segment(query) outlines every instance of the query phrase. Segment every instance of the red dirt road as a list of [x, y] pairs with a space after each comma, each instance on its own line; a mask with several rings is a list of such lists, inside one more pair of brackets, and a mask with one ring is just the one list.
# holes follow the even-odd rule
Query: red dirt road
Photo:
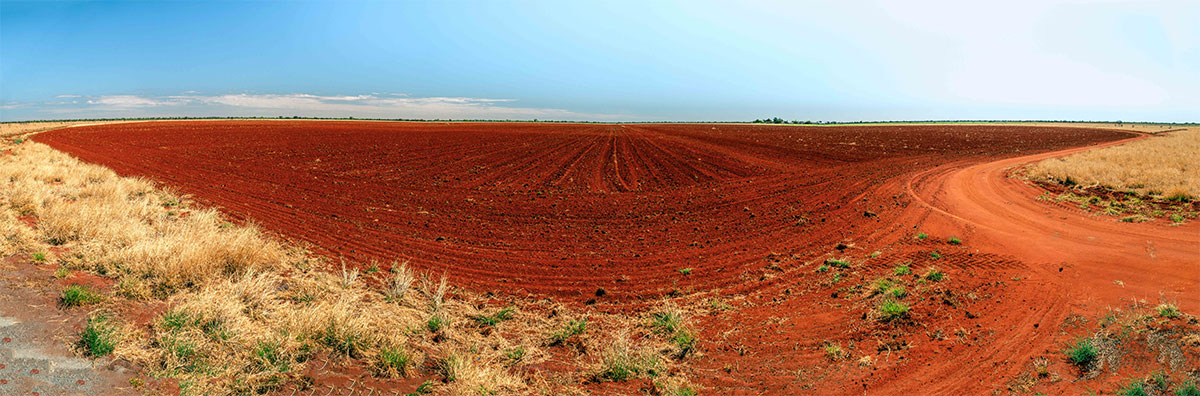
[[1120, 298], [1173, 301], [1186, 312], [1200, 312], [1200, 224], [1194, 221], [1178, 226], [1165, 226], [1161, 223], [1121, 223], [1118, 218], [1036, 201], [1041, 190], [1017, 178], [1007, 177], [1012, 168], [1053, 156], [1066, 155], [1084, 148], [1014, 158], [974, 165], [954, 170], [931, 170], [914, 175], [908, 186], [909, 192], [938, 216], [949, 217], [948, 226], [970, 239], [973, 247], [1012, 255], [1046, 273], [1061, 271], [1064, 284], [1077, 300], [1113, 305]]
[[[1090, 144], [1128, 136], [1108, 130], [981, 126], [818, 127], [715, 125], [628, 125], [231, 121], [227, 122], [157, 122], [78, 127], [41, 134], [35, 140], [125, 174], [157, 179], [240, 217], [249, 218], [291, 238], [312, 242], [326, 253], [354, 261], [407, 259], [425, 270], [446, 271], [453, 280], [483, 289], [588, 295], [601, 286], [611, 295], [657, 296], [676, 290], [707, 290], [745, 282], [741, 274], [762, 267], [770, 254], [805, 254], [873, 230], [881, 219], [862, 216], [865, 210], [884, 217], [902, 205], [896, 197], [869, 195], [870, 188], [902, 175], [956, 161]], [[694, 268], [686, 277], [676, 270]]]

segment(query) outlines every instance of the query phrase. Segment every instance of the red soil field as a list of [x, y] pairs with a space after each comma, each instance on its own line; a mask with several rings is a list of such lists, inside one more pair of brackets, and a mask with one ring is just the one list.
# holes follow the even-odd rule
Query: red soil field
[[[1076, 376], [1061, 355], [1062, 344], [1087, 330], [1068, 326], [1073, 317], [1094, 317], [1135, 299], [1176, 301], [1186, 313], [1200, 310], [1200, 228], [1195, 225], [1127, 224], [1035, 200], [1040, 190], [1008, 174], [1013, 167], [1050, 155], [1138, 136], [1114, 130], [1053, 127], [938, 125], [807, 127], [715, 124], [584, 124], [207, 121], [134, 123], [70, 128], [36, 135], [34, 139], [124, 175], [147, 176], [291, 239], [310, 242], [320, 253], [358, 263], [401, 259], [479, 291], [544, 294], [596, 302], [595, 309], [624, 310], [641, 300], [676, 295], [694, 302], [717, 297], [734, 305], [729, 311], [710, 312], [695, 320], [703, 353], [686, 361], [689, 378], [717, 394], [984, 394], [1003, 389], [1038, 357], [1051, 357], [1053, 372]], [[910, 320], [885, 324], [868, 318], [876, 302], [860, 289], [907, 261], [915, 274], [902, 278], [921, 295], [911, 299]], [[1060, 394], [1114, 388], [1115, 383], [1059, 381], [1038, 389]], [[931, 266], [943, 270], [947, 280], [920, 285], [914, 277]], [[645, 384], [592, 384], [594, 394], [630, 391]], [[846, 258], [852, 268], [814, 272], [825, 258]], [[853, 358], [830, 362], [823, 348], [838, 342]], [[1128, 358], [1123, 373], [1140, 373], [1155, 357]], [[872, 365], [855, 364], [860, 355], [874, 358]], [[962, 237], [962, 246], [946, 242], [949, 235]], [[929, 233], [927, 241], [912, 238], [917, 232]]]
[[[900, 175], [961, 160], [1088, 144], [1128, 136], [1115, 131], [984, 126], [773, 127], [730, 125], [638, 125], [231, 121], [227, 122], [158, 122], [79, 127], [39, 135], [34, 139], [124, 175], [146, 176], [173, 186], [235, 216], [251, 219], [290, 238], [311, 242], [324, 253], [352, 262], [409, 260], [419, 269], [445, 272], [453, 281], [483, 289], [588, 295], [602, 287], [611, 295], [659, 296], [674, 290], [703, 290], [744, 283], [743, 273], [763, 266], [765, 256], [822, 251], [838, 241], [864, 234], [881, 224], [878, 217], [864, 217], [864, 210], [882, 216], [903, 206], [902, 197], [870, 195], [872, 188]], [[677, 270], [693, 268], [686, 277]]]

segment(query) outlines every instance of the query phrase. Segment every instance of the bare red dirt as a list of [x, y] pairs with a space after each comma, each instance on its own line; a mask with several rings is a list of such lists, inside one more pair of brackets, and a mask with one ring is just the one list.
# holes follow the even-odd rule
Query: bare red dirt
[[[320, 253], [355, 261], [404, 259], [427, 271], [444, 272], [459, 284], [485, 291], [546, 294], [590, 300], [603, 288], [599, 309], [620, 309], [637, 300], [672, 295], [727, 301], [733, 308], [697, 318], [702, 353], [686, 363], [693, 381], [724, 394], [974, 394], [992, 392], [1026, 370], [1034, 357], [1052, 357], [1056, 371], [1067, 372], [1060, 345], [1080, 331], [1064, 324], [1075, 315], [1090, 316], [1137, 299], [1176, 301], [1184, 311], [1200, 312], [1200, 237], [1196, 224], [1179, 227], [1120, 223], [1036, 201], [1038, 189], [1008, 175], [1008, 168], [1066, 149], [1117, 141], [1136, 135], [1112, 130], [978, 125], [808, 127], [686, 124], [636, 125], [231, 121], [135, 123], [71, 128], [39, 134], [33, 139], [126, 175], [150, 177], [292, 239], [311, 242]], [[910, 289], [912, 312], [904, 321], [882, 322], [873, 318], [879, 298], [866, 289], [879, 277], [891, 277]], [[837, 257], [850, 261], [850, 268], [815, 272], [823, 259]], [[830, 361], [823, 347], [831, 342], [843, 346], [852, 359]], [[917, 279], [932, 266], [946, 273], [945, 281]], [[893, 266], [907, 262], [914, 274], [894, 277]], [[1056, 385], [1055, 392], [1086, 389], [1073, 381]], [[919, 231], [932, 235], [927, 241], [911, 238]], [[947, 243], [950, 234], [962, 238], [962, 245]]]
[[[819, 128], [718, 125], [636, 125], [234, 121], [230, 122], [155, 122], [71, 128], [38, 135], [35, 139], [88, 161], [103, 164], [124, 175], [146, 176], [178, 188], [224, 210], [353, 261], [407, 259], [423, 269], [445, 271], [455, 281], [486, 289], [589, 295], [602, 286], [611, 295], [661, 295], [676, 289], [701, 290], [746, 283], [738, 276], [761, 265], [769, 253], [807, 252], [876, 227], [879, 219], [863, 216], [863, 209], [882, 214], [896, 209], [896, 198], [868, 195], [871, 188], [897, 176], [958, 160], [1088, 144], [1127, 136], [1115, 131], [1078, 129], [1046, 130], [1026, 127], [955, 127], [933, 126]], [[676, 270], [694, 268], [686, 277]]]

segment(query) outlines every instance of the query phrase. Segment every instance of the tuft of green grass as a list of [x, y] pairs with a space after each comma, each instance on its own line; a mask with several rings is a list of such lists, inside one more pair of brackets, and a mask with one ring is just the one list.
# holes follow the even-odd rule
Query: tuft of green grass
[[1089, 339], [1085, 337], [1077, 340], [1075, 344], [1067, 347], [1064, 352], [1072, 363], [1084, 370], [1088, 369], [1097, 356], [1097, 350]]
[[680, 273], [684, 275], [690, 275], [690, 274], [693, 270], [693, 268], [682, 268], [677, 270]]
[[1124, 396], [1149, 396], [1145, 390], [1144, 385], [1140, 380], [1134, 379], [1130, 384], [1121, 388], [1118, 394]]
[[908, 316], [910, 309], [908, 305], [898, 301], [889, 299], [884, 301], [879, 305], [878, 310], [881, 315], [880, 320], [885, 321], [890, 321]]
[[395, 348], [385, 347], [380, 350], [378, 367], [381, 372], [388, 374], [394, 374], [403, 377], [408, 376], [408, 367], [412, 359], [402, 348]]
[[418, 396], [427, 394], [431, 394], [433, 391], [433, 383], [427, 380], [420, 385], [412, 392], [406, 394], [405, 396]]
[[1177, 396], [1200, 396], [1200, 390], [1194, 382], [1189, 381], [1176, 389], [1174, 393]]
[[77, 284], [72, 284], [63, 290], [60, 299], [60, 304], [65, 307], [73, 307], [87, 305], [97, 303], [103, 300], [102, 296], [88, 287]]
[[551, 345], [557, 345], [562, 343], [572, 336], [579, 335], [586, 331], [587, 321], [586, 319], [582, 319], [578, 320], [570, 320], [564, 328], [551, 334]]
[[848, 354], [839, 344], [835, 343], [830, 343], [823, 348], [827, 358], [833, 361], [838, 361], [844, 359]]
[[185, 313], [176, 311], [169, 311], [164, 313], [160, 319], [160, 323], [163, 328], [174, 331], [175, 330], [179, 330], [188, 324], [189, 320]]
[[36, 252], [32, 254], [32, 260], [36, 263], [44, 263], [48, 260], [47, 259], [46, 253], [42, 252]]
[[944, 279], [944, 274], [940, 270], [935, 267], [930, 267], [924, 275], [924, 278], [931, 281], [940, 281]]
[[668, 310], [666, 311], [653, 313], [651, 316], [651, 327], [658, 335], [669, 335], [675, 333], [684, 327], [682, 316], [673, 310]]
[[825, 260], [824, 264], [828, 265], [841, 268], [850, 268], [850, 265], [848, 261], [843, 259], [837, 259], [832, 258]]
[[444, 327], [445, 323], [444, 319], [439, 315], [433, 315], [427, 320], [426, 324], [426, 328], [432, 333], [436, 333]]
[[874, 251], [868, 256], [871, 258], [878, 258], [883, 253], [880, 251]]
[[55, 270], [55, 271], [53, 275], [54, 277], [59, 279], [63, 279], [67, 278], [70, 274], [70, 270], [64, 267], [60, 267]]
[[943, 257], [943, 255], [936, 251], [934, 251], [929, 253], [930, 258], [931, 258], [935, 260], [939, 259]]
[[842, 274], [840, 273], [836, 273], [832, 275], [831, 279], [831, 283], [838, 283], [841, 279], [842, 278]]
[[924, 233], [919, 233], [916, 235], [916, 239], [920, 240], [924, 240], [928, 238], [928, 235]]
[[691, 387], [683, 386], [676, 389], [672, 392], [665, 394], [671, 396], [697, 396], [699, 392]]
[[823, 264], [817, 268], [816, 271], [816, 272], [821, 273], [829, 271], [830, 267], [830, 266], [826, 264]]
[[286, 372], [290, 370], [290, 362], [283, 354], [280, 342], [264, 341], [256, 343], [253, 349], [254, 356], [259, 366], [265, 369], [281, 372]]
[[1172, 214], [1171, 213], [1170, 218], [1173, 223], [1182, 223], [1185, 219], [1183, 215], [1177, 214]]
[[962, 241], [959, 238], [955, 237], [949, 237], [948, 239], [948, 243], [954, 245], [961, 245]]
[[657, 377], [662, 369], [662, 364], [657, 355], [651, 354], [643, 354], [628, 350], [628, 347], [621, 348], [611, 347], [605, 353], [602, 359], [602, 365], [599, 371], [593, 375], [594, 379], [600, 382], [609, 381], [617, 382], [624, 381], [642, 376]]
[[109, 355], [115, 350], [116, 342], [116, 327], [110, 323], [109, 319], [103, 315], [97, 315], [88, 318], [86, 326], [80, 337], [79, 346], [86, 355], [94, 358]]
[[1179, 318], [1180, 314], [1178, 309], [1174, 304], [1164, 303], [1157, 306], [1156, 308], [1158, 316], [1171, 319]]
[[717, 311], [725, 311], [730, 310], [734, 307], [727, 302], [719, 298], [715, 297], [709, 300], [709, 305], [712, 310]]
[[317, 340], [322, 344], [329, 347], [337, 354], [353, 357], [359, 357], [364, 349], [365, 341], [361, 335], [339, 328], [336, 323], [330, 322], [327, 326], [318, 336]]
[[908, 264], [903, 264], [893, 268], [893, 274], [898, 276], [903, 275], [907, 275], [911, 274], [911, 269]]
[[514, 308], [510, 306], [502, 309], [495, 314], [491, 315], [475, 315], [473, 318], [478, 326], [495, 326], [501, 322], [511, 318]]
[[518, 347], [508, 351], [504, 354], [507, 359], [515, 363], [521, 361], [525, 356], [528, 352], [522, 347]]

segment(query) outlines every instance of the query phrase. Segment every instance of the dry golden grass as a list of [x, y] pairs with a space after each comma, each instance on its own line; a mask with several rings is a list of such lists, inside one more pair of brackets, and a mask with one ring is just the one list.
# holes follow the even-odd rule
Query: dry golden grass
[[[497, 306], [492, 298], [454, 288], [442, 278], [415, 273], [402, 264], [393, 266], [391, 273], [359, 273], [352, 264], [328, 272], [329, 265], [303, 251], [266, 236], [251, 225], [231, 224], [214, 210], [196, 207], [185, 197], [160, 189], [150, 181], [118, 176], [106, 168], [87, 164], [35, 142], [9, 139], [0, 144], [0, 183], [0, 254], [6, 255], [44, 251], [57, 244], [65, 253], [50, 259], [62, 266], [89, 271], [114, 280], [114, 294], [101, 303], [99, 311], [123, 311], [115, 308], [132, 300], [166, 300], [168, 310], [145, 325], [135, 326], [126, 318], [114, 317], [115, 355], [139, 363], [151, 377], [177, 378], [184, 394], [241, 394], [268, 391], [298, 383], [305, 365], [314, 360], [346, 360], [363, 364], [377, 377], [434, 376], [436, 392], [447, 394], [552, 394], [579, 393], [575, 387], [592, 377], [581, 374], [613, 364], [654, 362], [654, 374], [673, 387], [686, 387], [686, 378], [665, 374], [678, 360], [669, 341], [652, 333], [645, 318], [578, 312], [545, 300], [511, 299]], [[575, 371], [547, 374], [524, 369], [550, 359], [549, 348], [573, 348]], [[569, 322], [585, 318], [587, 329], [561, 343], [554, 338]], [[23, 224], [18, 216], [36, 219], [36, 229]], [[624, 334], [638, 334], [636, 349]], [[632, 376], [647, 376], [647, 370], [635, 369]]]
[[1101, 186], [1117, 190], [1135, 191], [1139, 194], [1179, 199], [1200, 197], [1200, 128], [1193, 127], [1185, 130], [1148, 138], [1122, 145], [1090, 150], [1060, 158], [1048, 159], [1031, 165], [1028, 169], [1028, 175], [1036, 179], [1070, 185]]

